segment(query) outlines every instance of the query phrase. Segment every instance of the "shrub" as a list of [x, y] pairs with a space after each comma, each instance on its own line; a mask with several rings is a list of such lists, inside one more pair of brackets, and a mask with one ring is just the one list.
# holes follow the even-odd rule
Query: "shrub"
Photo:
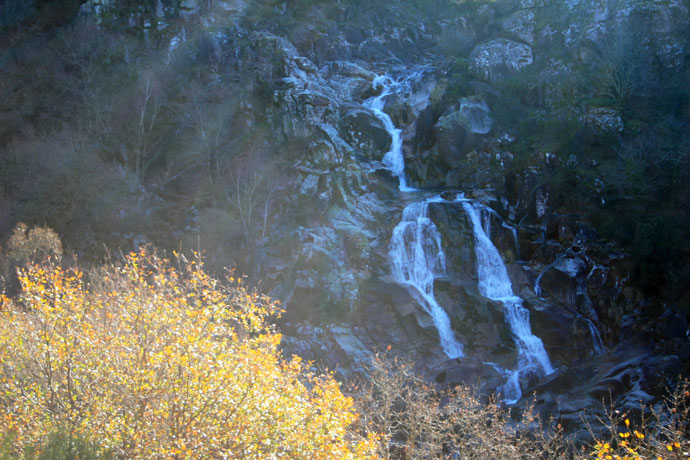
[[559, 424], [552, 429], [543, 424], [531, 407], [527, 407], [519, 421], [512, 420], [509, 411], [492, 398], [484, 403], [470, 388], [461, 386], [449, 389], [439, 390], [414, 371], [409, 363], [378, 355], [372, 362], [368, 381], [357, 389], [359, 409], [365, 429], [372, 429], [381, 434], [378, 446], [380, 458], [413, 460], [420, 459], [526, 459], [559, 458], [567, 452], [568, 445], [563, 439]]
[[46, 258], [51, 258], [57, 261], [62, 257], [62, 244], [58, 235], [51, 229], [47, 227], [34, 227], [29, 229], [27, 225], [20, 222], [15, 228], [6, 245], [5, 257], [15, 266], [23, 266], [28, 263], [37, 263]]
[[0, 460], [92, 460], [103, 459], [105, 460], [113, 458], [110, 452], [106, 451], [99, 452], [98, 445], [78, 437], [73, 436], [61, 430], [49, 435], [44, 441], [39, 444], [26, 446], [20, 457], [13, 449], [15, 438], [12, 433], [4, 436], [0, 437]]
[[265, 320], [277, 311], [274, 302], [247, 289], [229, 276], [227, 286], [207, 276], [199, 259], [189, 263], [180, 257], [177, 266], [144, 250], [127, 255], [122, 266], [108, 266], [90, 274], [90, 284], [81, 270], [65, 269], [53, 264], [31, 265], [20, 274], [22, 293], [16, 302], [3, 296], [0, 305], [0, 432], [15, 435], [14, 449], [19, 453], [27, 446], [40, 444], [51, 433], [61, 429], [78, 438], [98, 442], [99, 450], [111, 450], [117, 458], [145, 458], [340, 459], [371, 458], [372, 439], [354, 438], [347, 429], [357, 418], [350, 399], [344, 396], [332, 377], [307, 372], [299, 359], [283, 360], [278, 349], [280, 336]]
[[34, 227], [29, 229], [26, 224], [19, 222], [7, 242], [0, 261], [0, 280], [3, 287], [14, 289], [16, 282], [15, 271], [18, 267], [22, 267], [29, 263], [37, 263], [47, 259], [59, 261], [63, 254], [62, 244], [58, 235], [51, 229], [47, 227]]
[[588, 458], [624, 460], [667, 460], [687, 458], [690, 454], [690, 441], [688, 435], [690, 416], [690, 382], [684, 380], [661, 402], [654, 406], [642, 407], [637, 422], [632, 422], [627, 414], [611, 408], [608, 412], [607, 420], [600, 421], [606, 428], [605, 434], [598, 437], [592, 447]]
[[[413, 370], [409, 363], [378, 354], [372, 361], [366, 381], [353, 388], [361, 417], [361, 430], [375, 429], [379, 434], [378, 452], [381, 458], [394, 460], [439, 459], [543, 459], [672, 460], [690, 457], [690, 382], [684, 380], [663, 400], [652, 406], [644, 406], [635, 414], [627, 414], [610, 407], [604, 419], [596, 418], [598, 425], [593, 427], [583, 415], [579, 432], [567, 437], [557, 420], [545, 420], [535, 412], [533, 404], [526, 404], [520, 414], [503, 406], [492, 398], [484, 402], [469, 388], [461, 386], [440, 390]], [[591, 442], [584, 444], [583, 437], [588, 431]]]

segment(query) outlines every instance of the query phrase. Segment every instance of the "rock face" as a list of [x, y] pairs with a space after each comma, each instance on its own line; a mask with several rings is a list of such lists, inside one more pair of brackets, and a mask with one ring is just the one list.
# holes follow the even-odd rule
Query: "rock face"
[[532, 49], [529, 45], [506, 39], [500, 38], [482, 44], [476, 47], [470, 54], [470, 66], [472, 70], [477, 77], [490, 82], [496, 82], [505, 76], [518, 72], [533, 63]]
[[481, 99], [482, 98], [462, 98], [459, 103], [459, 107], [458, 112], [464, 116], [469, 126], [469, 130], [473, 133], [480, 134], [486, 134], [490, 132], [493, 123], [490, 114], [490, 110], [486, 102]]
[[464, 112], [458, 110], [451, 113], [441, 116], [433, 128], [433, 135], [436, 140], [437, 153], [441, 161], [447, 168], [451, 169], [457, 166], [461, 161], [464, 155], [471, 149], [474, 144], [472, 125]]
[[566, 32], [566, 45], [570, 47], [581, 46], [582, 40], [586, 40], [599, 46], [602, 51], [615, 52], [623, 51], [616, 44], [616, 39], [634, 39], [638, 54], [643, 49], [657, 58], [666, 68], [675, 68], [681, 64], [682, 56], [688, 45], [681, 35], [687, 31], [688, 17], [688, 6], [680, 1], [663, 1], [641, 2], [629, 1], [607, 2], [596, 0], [582, 0], [568, 4], [574, 20]]

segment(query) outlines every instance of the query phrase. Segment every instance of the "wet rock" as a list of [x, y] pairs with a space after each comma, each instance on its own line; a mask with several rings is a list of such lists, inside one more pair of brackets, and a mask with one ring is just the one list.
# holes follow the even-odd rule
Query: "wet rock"
[[435, 291], [438, 302], [446, 311], [451, 319], [452, 326], [459, 341], [465, 345], [466, 355], [484, 361], [499, 361], [505, 358], [506, 353], [512, 356], [514, 349], [509, 328], [505, 322], [503, 307], [501, 303], [488, 300], [479, 293], [476, 281], [471, 279], [459, 280], [453, 274], [448, 278], [442, 278], [435, 283]]
[[361, 106], [347, 107], [343, 107], [342, 121], [340, 127], [340, 131], [347, 142], [358, 150], [363, 157], [369, 159], [381, 160], [390, 147], [391, 142], [391, 138], [381, 120], [370, 111]]
[[451, 362], [445, 362], [437, 369], [431, 369], [431, 374], [434, 375], [434, 380], [441, 385], [451, 387], [455, 385], [465, 385], [470, 386], [483, 393], [489, 393], [495, 391], [495, 389], [505, 383], [505, 378], [496, 368], [471, 357], [467, 357], [460, 360], [455, 360]]
[[443, 248], [446, 255], [446, 263], [447, 271], [463, 278], [474, 279], [476, 271], [475, 265], [476, 261], [474, 250], [474, 238], [471, 224], [460, 202], [445, 202], [441, 203], [429, 203], [429, 216], [436, 225], [441, 236]]

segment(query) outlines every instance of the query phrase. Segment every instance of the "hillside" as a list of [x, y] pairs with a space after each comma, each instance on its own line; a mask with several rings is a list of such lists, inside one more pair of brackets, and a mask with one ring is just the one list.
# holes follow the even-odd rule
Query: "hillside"
[[535, 391], [538, 409], [572, 432], [582, 430], [581, 413], [600, 414], [602, 397], [629, 409], [657, 401], [690, 364], [690, 243], [690, 124], [690, 3], [686, 0], [393, 0], [384, 2], [300, 0], [22, 2], [10, 0], [0, 10], [0, 236], [6, 293], [18, 293], [9, 241], [18, 223], [50, 227], [60, 236], [66, 255], [91, 264], [151, 244], [162, 250], [202, 251], [208, 269], [220, 276], [227, 265], [246, 275], [245, 282], [281, 302], [282, 351], [330, 367], [342, 381], [361, 375], [376, 352], [387, 349], [410, 360], [420, 374], [443, 389], [466, 383], [521, 409]]

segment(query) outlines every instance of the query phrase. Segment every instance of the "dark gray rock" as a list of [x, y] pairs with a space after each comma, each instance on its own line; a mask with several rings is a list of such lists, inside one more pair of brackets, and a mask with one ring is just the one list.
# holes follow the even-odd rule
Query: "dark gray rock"
[[357, 150], [362, 157], [368, 159], [380, 160], [390, 147], [391, 142], [391, 138], [384, 126], [382, 121], [367, 109], [361, 106], [344, 106], [342, 112], [340, 131], [344, 139]]

